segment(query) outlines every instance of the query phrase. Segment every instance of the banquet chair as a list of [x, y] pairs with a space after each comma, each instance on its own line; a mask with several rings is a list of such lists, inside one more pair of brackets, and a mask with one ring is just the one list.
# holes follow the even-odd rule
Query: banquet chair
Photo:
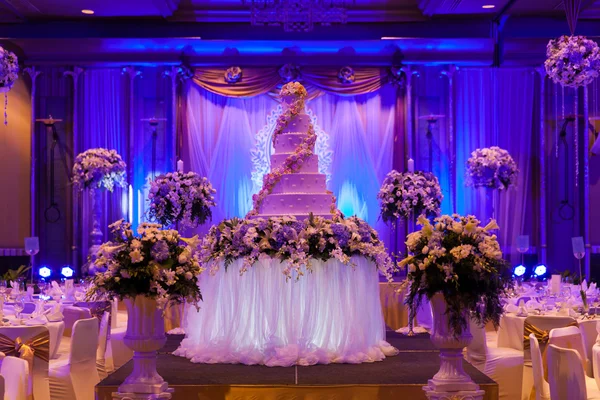
[[8, 356], [3, 358], [1, 367], [0, 368], [0, 376], [4, 377], [3, 386], [4, 400], [26, 400], [29, 377], [29, 366], [27, 361], [16, 357]]
[[107, 357], [108, 340], [110, 325], [110, 312], [105, 312], [100, 322], [100, 326], [99, 331], [97, 352], [96, 357], [96, 364], [100, 378], [101, 379], [107, 378], [108, 374], [113, 373], [114, 367], [112, 364], [112, 357]]
[[88, 319], [92, 317], [89, 309], [87, 308], [71, 306], [66, 306], [62, 312], [64, 316], [65, 327], [64, 332], [64, 336], [71, 336], [73, 327], [75, 322], [82, 319]]
[[584, 346], [586, 352], [587, 358], [586, 370], [585, 371], [586, 375], [590, 377], [595, 377], [593, 370], [593, 347], [596, 343], [598, 337], [597, 326], [598, 321], [594, 320], [585, 320], [579, 322], [579, 326], [583, 340]]
[[535, 400], [550, 400], [550, 395], [548, 382], [544, 379], [544, 370], [542, 356], [537, 338], [533, 333], [529, 335], [531, 354], [531, 358], [533, 373], [533, 377], [535, 392]]
[[[50, 336], [47, 327], [43, 326], [6, 326], [0, 328], [0, 339], [3, 343], [0, 346], [0, 350], [8, 356], [16, 354], [14, 343], [18, 338], [24, 343], [33, 348], [34, 352], [33, 362], [31, 368], [28, 363], [29, 374], [27, 384], [27, 397], [36, 400], [50, 400], [50, 394], [48, 373], [49, 365], [48, 359], [49, 355], [49, 341]], [[11, 349], [10, 342], [13, 343]]]
[[481, 326], [475, 321], [471, 321], [470, 325], [470, 329], [473, 339], [467, 348], [467, 360], [482, 372], [498, 383], [499, 391], [499, 395], [498, 399], [512, 400], [521, 398], [524, 359], [523, 352], [515, 349], [502, 347], [491, 347], [487, 345], [485, 327]]
[[95, 317], [76, 321], [73, 327], [69, 357], [54, 361], [50, 364], [50, 389], [53, 400], [94, 400], [94, 387], [100, 381], [96, 365], [96, 355], [98, 344], [98, 321]]
[[594, 380], [590, 378], [586, 379], [580, 355], [577, 350], [560, 347], [550, 343], [547, 349], [547, 359], [548, 377], [550, 392], [550, 396], [552, 400], [596, 400], [600, 399], [600, 391], [596, 385]]

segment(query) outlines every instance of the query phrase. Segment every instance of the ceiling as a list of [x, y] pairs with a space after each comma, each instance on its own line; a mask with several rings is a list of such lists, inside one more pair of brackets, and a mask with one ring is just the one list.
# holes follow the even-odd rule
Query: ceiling
[[[546, 40], [569, 32], [561, 0], [347, 0], [348, 24], [328, 27], [317, 27], [311, 32], [284, 32], [281, 27], [250, 26], [250, 0], [178, 0], [0, 0], [0, 41], [31, 63], [53, 63], [57, 60], [86, 63], [179, 63], [183, 60], [198, 64], [211, 64], [225, 59], [231, 63], [243, 56], [244, 63], [279, 62], [276, 57], [307, 62], [322, 62], [325, 54], [334, 63], [348, 62], [377, 64], [389, 63], [401, 53], [405, 63], [416, 62], [442, 63], [454, 62], [490, 64], [499, 47], [504, 55], [503, 64], [539, 63], [543, 58]], [[577, 33], [593, 37], [600, 36], [600, 0], [583, 0]], [[94, 15], [83, 15], [81, 9], [93, 9]], [[495, 5], [486, 10], [482, 5]]]

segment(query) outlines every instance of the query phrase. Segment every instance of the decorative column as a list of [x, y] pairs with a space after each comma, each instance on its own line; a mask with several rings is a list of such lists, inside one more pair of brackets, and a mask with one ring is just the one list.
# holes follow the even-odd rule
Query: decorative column
[[[134, 146], [135, 142], [134, 137], [134, 90], [135, 78], [142, 75], [141, 71], [137, 70], [132, 66], [128, 66], [122, 68], [122, 73], [129, 76], [129, 119], [128, 124], [129, 128], [127, 144], [127, 178], [130, 183], [133, 177], [133, 158], [136, 151]], [[130, 204], [132, 204], [130, 199], [128, 198], [126, 215], [128, 216], [132, 213], [129, 209]], [[127, 198], [131, 192], [127, 189]], [[136, 202], [132, 203], [136, 205]]]
[[539, 206], [540, 214], [540, 229], [539, 240], [540, 252], [539, 252], [541, 263], [546, 265], [547, 240], [546, 235], [546, 179], [546, 160], [545, 137], [545, 105], [544, 101], [546, 72], [544, 66], [541, 66], [535, 69], [540, 78], [540, 90], [539, 94], [540, 98], [539, 123], [539, 160], [540, 173], [539, 177], [540, 191], [540, 201]]
[[31, 90], [30, 94], [31, 112], [30, 133], [31, 147], [30, 145], [31, 159], [30, 182], [30, 236], [32, 237], [36, 236], [36, 216], [37, 212], [36, 191], [36, 166], [37, 162], [36, 157], [36, 145], [35, 129], [36, 109], [35, 105], [36, 89], [36, 79], [42, 72], [37, 71], [35, 66], [24, 68], [24, 71], [30, 76], [31, 82]]
[[176, 163], [178, 159], [181, 159], [181, 144], [177, 129], [178, 123], [177, 113], [179, 104], [178, 103], [178, 98], [177, 93], [178, 83], [190, 78], [192, 75], [191, 71], [184, 66], [180, 65], [181, 66], [173, 66], [169, 69], [163, 72], [163, 77], [170, 78], [171, 88], [171, 123], [172, 143], [174, 154], [171, 162], [173, 170], [176, 170]]
[[455, 167], [456, 157], [454, 131], [454, 96], [453, 81], [454, 75], [459, 68], [454, 65], [449, 65], [448, 70], [441, 72], [442, 76], [446, 76], [448, 79], [448, 120], [448, 141], [450, 156], [450, 169], [449, 174], [450, 182], [451, 202], [453, 214], [456, 211], [456, 183], [455, 178], [456, 174]]
[[[84, 71], [82, 68], [75, 66], [72, 71], [65, 71], [63, 74], [64, 77], [71, 77], [73, 81], [73, 112], [72, 116], [73, 120], [72, 130], [73, 138], [73, 150], [75, 154], [78, 154], [80, 150], [79, 146], [78, 113], [79, 92], [78, 89], [80, 76]], [[79, 213], [81, 204], [80, 200], [79, 191], [74, 188], [72, 190], [73, 205], [72, 210], [73, 226], [72, 249], [72, 264], [74, 269], [78, 271], [78, 246], [79, 224]]]

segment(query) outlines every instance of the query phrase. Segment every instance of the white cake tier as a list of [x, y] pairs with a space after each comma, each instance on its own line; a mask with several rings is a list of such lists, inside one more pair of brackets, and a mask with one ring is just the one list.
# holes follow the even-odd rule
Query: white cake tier
[[[298, 172], [307, 173], [318, 173], [318, 157], [315, 153], [308, 158], [306, 162], [304, 162], [301, 168]], [[280, 154], [274, 154], [270, 156], [271, 164], [271, 171], [283, 165], [287, 157], [291, 155], [290, 153], [282, 153]]]
[[324, 214], [330, 212], [332, 200], [332, 195], [327, 193], [311, 194], [280, 193], [276, 194], [271, 193], [264, 200], [260, 212], [263, 214], [274, 215], [307, 214], [311, 212], [318, 214]]
[[280, 181], [275, 186], [272, 191], [272, 193], [324, 193], [326, 190], [326, 177], [324, 174], [306, 173], [293, 173], [289, 174], [283, 175]]
[[284, 128], [283, 133], [290, 133], [294, 132], [303, 133], [308, 133], [308, 130], [310, 122], [310, 118], [306, 113], [302, 113], [292, 118], [288, 125]]
[[[259, 214], [257, 215], [251, 216], [248, 218], [252, 219], [256, 219], [260, 218], [267, 219], [273, 217], [282, 217], [282, 215], [278, 214]], [[298, 220], [304, 220], [310, 217], [309, 213], [300, 213], [298, 214], [287, 214], [284, 216], [293, 217], [294, 217]], [[321, 214], [313, 213], [313, 216], [318, 217], [320, 217], [326, 219], [331, 219], [333, 218], [333, 214], [329, 213], [323, 213]]]
[[[295, 132], [293, 133], [288, 133], [279, 135], [276, 139], [274, 145], [275, 150], [275, 154], [287, 153], [291, 153], [295, 151], [301, 144], [305, 139], [307, 137], [307, 133], [299, 133]], [[314, 145], [311, 150], [314, 152]]]

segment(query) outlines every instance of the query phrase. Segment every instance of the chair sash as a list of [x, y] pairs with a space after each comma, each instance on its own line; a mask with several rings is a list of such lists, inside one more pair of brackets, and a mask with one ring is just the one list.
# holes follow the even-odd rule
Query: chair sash
[[49, 362], [49, 349], [50, 337], [48, 331], [45, 331], [29, 339], [25, 342], [19, 337], [14, 340], [0, 333], [0, 352], [3, 352], [7, 356], [14, 356], [28, 361], [30, 372], [33, 367], [34, 357], [37, 357], [46, 362]]
[[[544, 330], [537, 327], [532, 324], [526, 320], [524, 323], [524, 329], [523, 338], [524, 344], [524, 350], [529, 350], [530, 346], [529, 335], [533, 333], [539, 343], [543, 353], [545, 353], [545, 348], [549, 340], [549, 330]], [[576, 321], [566, 326], [574, 326], [578, 327], [579, 325]]]

